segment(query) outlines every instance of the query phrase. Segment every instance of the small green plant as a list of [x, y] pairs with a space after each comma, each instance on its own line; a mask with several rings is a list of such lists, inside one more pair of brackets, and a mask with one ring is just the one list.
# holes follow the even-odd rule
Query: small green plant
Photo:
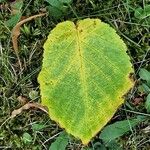
[[143, 80], [142, 86], [141, 84], [139, 87], [140, 92], [144, 92], [147, 96], [146, 98], [145, 107], [148, 113], [150, 113], [150, 72], [143, 68], [142, 68], [139, 73], [139, 75], [141, 79], [142, 80]]
[[30, 134], [26, 132], [23, 134], [23, 136], [22, 140], [23, 140], [25, 144], [28, 144], [32, 142], [32, 138]]
[[126, 120], [120, 121], [118, 121], [112, 124], [105, 127], [102, 131], [100, 135], [100, 140], [101, 138], [104, 142], [108, 142], [113, 140], [119, 137], [120, 137], [131, 130], [134, 126], [138, 125], [139, 123], [144, 121], [146, 118], [142, 116], [138, 116], [137, 118], [133, 119]]
[[67, 11], [69, 7], [72, 2], [72, 0], [46, 0], [44, 1], [48, 2], [49, 6], [47, 7], [50, 15], [56, 18], [59, 18], [64, 15]]
[[127, 48], [125, 44], [111, 27], [107, 24], [102, 22], [98, 19], [85, 19], [78, 22], [76, 25], [70, 21], [59, 23], [51, 32], [44, 46], [44, 56], [42, 68], [38, 78], [40, 85], [42, 104], [47, 106], [49, 110], [49, 114], [52, 120], [54, 120], [59, 123], [61, 127], [65, 128], [67, 132], [82, 140], [83, 144], [87, 144], [90, 140], [108, 122], [114, 114], [119, 106], [125, 101], [123, 97], [133, 85], [133, 83], [130, 78], [130, 73], [133, 73], [133, 69], [129, 57], [126, 53]]
[[21, 9], [22, 9], [23, 4], [23, 0], [18, 0], [13, 3], [10, 3], [11, 7], [11, 11], [12, 15], [11, 13], [11, 18], [5, 22], [5, 25], [11, 28], [15, 26], [19, 21], [22, 15]]
[[149, 17], [150, 15], [150, 5], [146, 5], [144, 8], [138, 7], [140, 8], [135, 9], [135, 13], [134, 14], [137, 19], [141, 20]]
[[60, 133], [60, 134], [52, 144], [50, 145], [49, 150], [65, 150], [67, 145], [68, 145], [68, 139], [69, 141], [68, 135], [64, 132]]

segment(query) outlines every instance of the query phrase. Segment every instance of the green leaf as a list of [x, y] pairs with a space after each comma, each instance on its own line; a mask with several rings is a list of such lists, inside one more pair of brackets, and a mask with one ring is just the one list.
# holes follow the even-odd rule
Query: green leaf
[[122, 146], [119, 144], [114, 140], [111, 141], [107, 143], [108, 150], [124, 150], [120, 147]]
[[65, 150], [66, 147], [68, 143], [68, 135], [67, 134], [63, 132], [64, 133], [62, 133], [57, 137], [56, 141], [52, 143], [49, 149], [50, 150]]
[[146, 108], [148, 113], [150, 113], [150, 94], [149, 94], [146, 99], [145, 105], [145, 109]]
[[50, 5], [49, 7], [48, 5], [49, 14], [57, 18], [61, 17], [63, 14], [67, 12], [68, 6], [66, 5], [68, 5], [73, 1], [71, 0], [44, 0], [47, 1]]
[[31, 143], [32, 142], [32, 138], [30, 134], [26, 132], [23, 134], [23, 139], [24, 143]]
[[0, 0], [0, 3], [7, 1], [5, 0]]
[[46, 1], [52, 6], [59, 7], [57, 8], [62, 7], [62, 3], [58, 0], [44, 0]]
[[102, 131], [100, 135], [100, 138], [107, 142], [108, 141], [114, 140], [115, 139], [123, 135], [129, 131], [132, 129], [130, 128], [132, 128], [144, 120], [144, 118], [136, 118], [138, 119], [133, 119], [121, 121], [119, 121], [105, 127]]
[[40, 131], [46, 127], [44, 124], [33, 124], [32, 127], [33, 130], [36, 131]]
[[141, 69], [140, 70], [139, 75], [141, 79], [146, 80], [149, 86], [150, 84], [150, 72], [143, 68]]
[[62, 15], [62, 10], [61, 10], [56, 7], [48, 6], [48, 10], [50, 15], [56, 18], [60, 18]]
[[100, 142], [96, 142], [95, 144], [94, 142], [93, 149], [96, 150], [107, 150], [105, 146], [106, 145], [101, 144]]
[[58, 7], [59, 8], [60, 7], [64, 4], [69, 4], [73, 1], [71, 0], [44, 0], [46, 1], [52, 6]]
[[16, 0], [15, 2], [11, 4], [11, 9], [13, 9], [14, 11], [14, 9], [19, 11], [19, 9], [20, 11], [23, 5], [23, 0]]
[[65, 4], [70, 4], [72, 1], [73, 0], [58, 0]]
[[134, 16], [139, 19], [143, 19], [149, 16], [150, 16], [150, 5], [146, 5], [143, 10], [141, 7], [140, 7], [135, 10]]
[[123, 95], [127, 93], [129, 89], [133, 86], [133, 83], [129, 77], [129, 73], [133, 73], [133, 69], [129, 57], [126, 53], [127, 49], [124, 43], [116, 33], [114, 29], [107, 24], [102, 22], [98, 19], [86, 19], [78, 21], [76, 25], [70, 21], [63, 22], [57, 25], [51, 32], [44, 46], [44, 49], [42, 69], [38, 77], [38, 81], [40, 84], [40, 88], [42, 104], [48, 107], [51, 119], [59, 123], [61, 127], [66, 129], [67, 132], [82, 140], [84, 144], [88, 143], [92, 137], [103, 128], [115, 113], [117, 109], [124, 101]]
[[85, 148], [81, 148], [81, 150], [92, 150], [94, 149], [87, 147], [83, 147]]
[[5, 22], [5, 25], [9, 27], [14, 27], [19, 21], [22, 15], [21, 10], [21, 9], [23, 5], [23, 0], [17, 0], [13, 3], [11, 3], [11, 9], [13, 13], [13, 14], [10, 19]]
[[30, 99], [35, 100], [38, 96], [38, 92], [34, 90], [32, 90], [29, 94]]
[[19, 13], [18, 14], [11, 16], [11, 18], [5, 22], [5, 25], [9, 27], [14, 27], [19, 21], [22, 15], [23, 14]]
[[150, 89], [146, 84], [142, 83], [143, 84], [138, 87], [139, 92], [148, 94], [149, 92], [150, 94]]

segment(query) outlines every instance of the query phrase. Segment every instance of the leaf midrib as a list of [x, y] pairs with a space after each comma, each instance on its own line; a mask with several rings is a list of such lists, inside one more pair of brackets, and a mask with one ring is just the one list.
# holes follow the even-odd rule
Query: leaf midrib
[[80, 35], [79, 30], [76, 24], [77, 39], [77, 54], [79, 55], [77, 55], [79, 59], [80, 63], [80, 70], [79, 68], [80, 72], [80, 75], [81, 85], [83, 93], [83, 98], [82, 98], [84, 102], [86, 108], [86, 104], [88, 101], [88, 97], [87, 88], [86, 75], [85, 70], [85, 66], [83, 58], [83, 50], [81, 48]]

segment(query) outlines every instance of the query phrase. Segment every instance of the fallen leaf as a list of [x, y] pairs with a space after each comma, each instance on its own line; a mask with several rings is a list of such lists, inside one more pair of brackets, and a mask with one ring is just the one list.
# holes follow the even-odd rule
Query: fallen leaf
[[48, 115], [48, 112], [46, 108], [46, 107], [43, 106], [38, 103], [35, 103], [31, 102], [33, 103], [29, 102], [28, 103], [24, 105], [18, 109], [14, 110], [11, 114], [10, 118], [12, 118], [17, 117], [15, 116], [19, 114], [23, 112], [21, 111], [27, 110], [31, 108], [37, 108], [47, 113]]
[[12, 33], [11, 37], [12, 37], [13, 48], [15, 53], [18, 60], [19, 65], [21, 70], [22, 70], [22, 67], [18, 52], [19, 50], [18, 45], [18, 41], [17, 40], [20, 34], [20, 27], [25, 23], [29, 21], [38, 17], [40, 17], [46, 15], [46, 13], [40, 13], [42, 14], [35, 15], [27, 18], [17, 23], [15, 27], [12, 29]]
[[25, 97], [24, 96], [20, 96], [16, 99], [23, 105], [26, 104], [29, 100]]
[[21, 111], [27, 110], [31, 108], [36, 108], [41, 110], [48, 114], [48, 108], [47, 107], [42, 105], [38, 103], [32, 102], [28, 102], [29, 100], [26, 98], [22, 96], [20, 96], [17, 98], [19, 102], [22, 101], [25, 103], [26, 102], [27, 102], [29, 103], [27, 103], [18, 109], [16, 109], [13, 111], [12, 112], [9, 118], [6, 119], [0, 126], [1, 129], [3, 125], [11, 119], [15, 117], [21, 113], [23, 112]]
[[136, 97], [133, 101], [133, 105], [135, 106], [140, 104], [143, 100], [143, 98], [139, 97], [137, 99]]

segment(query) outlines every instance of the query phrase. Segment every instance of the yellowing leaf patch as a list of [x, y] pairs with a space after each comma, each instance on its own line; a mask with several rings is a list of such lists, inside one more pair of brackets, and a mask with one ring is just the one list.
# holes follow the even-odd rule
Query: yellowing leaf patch
[[51, 119], [56, 121], [63, 128], [69, 133], [82, 140], [83, 144], [87, 144], [96, 133], [101, 130], [112, 117], [118, 108], [124, 101], [123, 97], [133, 85], [132, 81], [129, 78], [129, 74], [133, 72], [132, 66], [130, 62], [130, 59], [126, 52], [127, 50], [126, 46], [124, 43], [116, 33], [114, 29], [107, 24], [102, 22], [98, 19], [86, 19], [79, 21], [75, 25], [72, 21], [67, 21], [60, 23], [53, 29], [44, 45], [44, 49], [42, 69], [38, 78], [40, 85], [42, 104], [47, 106], [49, 110], [49, 114]]

